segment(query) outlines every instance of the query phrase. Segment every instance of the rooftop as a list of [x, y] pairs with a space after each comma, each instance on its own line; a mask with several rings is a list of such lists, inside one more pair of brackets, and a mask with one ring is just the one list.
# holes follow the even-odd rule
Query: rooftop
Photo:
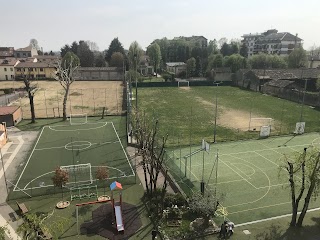
[[1, 107], [0, 108], [0, 116], [12, 114], [18, 109], [21, 107], [17, 106], [3, 106]]
[[182, 66], [187, 64], [183, 62], [169, 62], [165, 64], [170, 67], [178, 66]]
[[44, 62], [21, 62], [16, 65], [17, 68], [21, 67], [26, 68], [33, 68], [31, 67], [37, 68], [41, 68], [52, 67], [53, 69], [54, 65], [55, 64], [52, 64]]
[[14, 66], [18, 61], [18, 59], [14, 58], [6, 58], [4, 59], [0, 59], [0, 66]]
[[34, 48], [31, 46], [26, 46], [28, 47], [16, 49], [16, 51], [30, 51]]

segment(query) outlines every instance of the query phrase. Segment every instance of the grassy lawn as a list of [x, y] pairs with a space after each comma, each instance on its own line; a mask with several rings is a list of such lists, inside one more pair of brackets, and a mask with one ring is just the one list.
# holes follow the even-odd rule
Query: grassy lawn
[[199, 144], [202, 138], [213, 143], [215, 110], [215, 99], [217, 93], [218, 107], [216, 138], [217, 141], [226, 141], [253, 138], [258, 138], [258, 132], [249, 132], [248, 127], [250, 123], [250, 118], [270, 118], [274, 119], [271, 131], [271, 135], [286, 134], [292, 133], [295, 129], [295, 123], [301, 120], [306, 122], [305, 132], [320, 131], [320, 112], [307, 106], [302, 107], [300, 104], [254, 92], [242, 90], [235, 87], [224, 86], [214, 87], [207, 86], [203, 87], [180, 88], [176, 87], [142, 88], [138, 89], [139, 108], [145, 112], [148, 117], [159, 119], [161, 135], [169, 134], [169, 140], [168, 145], [177, 145]]

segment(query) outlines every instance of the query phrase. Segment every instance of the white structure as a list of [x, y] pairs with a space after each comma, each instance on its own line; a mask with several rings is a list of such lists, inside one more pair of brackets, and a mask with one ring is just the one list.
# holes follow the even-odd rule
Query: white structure
[[178, 74], [184, 71], [186, 71], [186, 65], [187, 67], [186, 63], [182, 62], [168, 62], [167, 64], [166, 62], [166, 67], [167, 71], [171, 72], [177, 75]]
[[249, 57], [255, 54], [261, 53], [272, 54], [276, 54], [282, 56], [286, 56], [290, 54], [296, 47], [300, 47], [302, 43], [302, 39], [287, 32], [278, 33], [278, 30], [272, 29], [260, 34], [259, 33], [251, 34], [245, 34], [241, 37], [243, 38], [242, 42], [246, 43], [248, 50], [248, 55]]
[[15, 78], [15, 72], [14, 68], [19, 62], [20, 61], [14, 58], [7, 58], [5, 59], [0, 59], [0, 80], [14, 80]]

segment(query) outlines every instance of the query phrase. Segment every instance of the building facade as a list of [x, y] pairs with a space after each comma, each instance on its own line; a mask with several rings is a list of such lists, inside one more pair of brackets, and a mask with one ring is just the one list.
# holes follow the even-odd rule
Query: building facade
[[279, 33], [277, 29], [272, 29], [262, 33], [249, 34], [245, 34], [241, 37], [243, 38], [242, 42], [246, 44], [248, 48], [248, 57], [257, 54], [261, 53], [272, 54], [276, 54], [282, 56], [286, 56], [290, 54], [296, 47], [300, 47], [302, 44], [302, 39], [297, 36], [287, 32], [283, 32]]
[[34, 47], [30, 46], [28, 46], [28, 47], [16, 49], [14, 52], [14, 56], [17, 58], [25, 58], [32, 57], [36, 55], [37, 55], [37, 51]]
[[182, 72], [185, 71], [186, 71], [186, 67], [187, 67], [186, 63], [182, 62], [168, 62], [170, 63], [166, 63], [166, 70], [169, 72], [171, 72], [175, 74], [176, 75], [177, 75]]
[[14, 58], [7, 58], [5, 59], [0, 59], [0, 80], [14, 80], [15, 78], [15, 71], [14, 69], [15, 67], [19, 62], [20, 61]]
[[15, 71], [15, 78], [16, 80], [20, 80], [26, 77], [30, 79], [54, 79], [56, 70], [56, 68], [54, 64], [43, 62], [21, 62], [16, 65], [14, 69]]

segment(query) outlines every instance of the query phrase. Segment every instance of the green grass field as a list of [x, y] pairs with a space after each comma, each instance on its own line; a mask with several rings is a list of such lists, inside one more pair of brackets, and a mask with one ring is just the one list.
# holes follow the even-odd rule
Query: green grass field
[[107, 166], [110, 179], [134, 176], [134, 173], [119, 135], [113, 122], [99, 121], [90, 121], [86, 124], [72, 125], [68, 123], [57, 123], [53, 125], [45, 126], [41, 130], [37, 141], [19, 176], [14, 191], [27, 190], [41, 188], [52, 187], [52, 178], [54, 170], [59, 166], [65, 166], [85, 164], [91, 163], [91, 174], [88, 168], [77, 171], [70, 170], [69, 175], [69, 180], [68, 184], [75, 185], [87, 183], [92, 183], [96, 178], [96, 171], [99, 166]]
[[[159, 119], [160, 133], [162, 135], [169, 134], [168, 146], [177, 146], [178, 143], [184, 145], [195, 144], [205, 139], [209, 142], [213, 142], [215, 109], [215, 99], [217, 93], [218, 106], [218, 124], [216, 134], [216, 141], [226, 141], [253, 138], [258, 138], [258, 132], [248, 132], [250, 117], [265, 117], [274, 119], [271, 134], [276, 135], [291, 134], [295, 129], [295, 124], [301, 120], [306, 122], [305, 132], [311, 132], [320, 131], [320, 112], [307, 106], [303, 106], [300, 104], [251, 91], [247, 91], [234, 87], [224, 86], [214, 87], [206, 86], [204, 87], [199, 87], [181, 88], [175, 87], [141, 88], [138, 89], [138, 99], [139, 109], [144, 111], [147, 116]], [[222, 124], [219, 118], [233, 110], [232, 115], [225, 115]], [[236, 122], [230, 126], [223, 126], [227, 123], [232, 120]], [[241, 117], [242, 124], [237, 126], [238, 117]]]
[[[254, 221], [277, 216], [290, 213], [291, 207], [290, 191], [288, 187], [288, 173], [284, 170], [280, 170], [280, 166], [285, 164], [283, 155], [291, 157], [298, 152], [302, 152], [304, 148], [313, 145], [319, 148], [320, 144], [320, 135], [317, 133], [313, 133], [296, 136], [276, 137], [262, 140], [253, 140], [213, 144], [212, 145], [209, 153], [203, 152], [199, 152], [189, 157], [189, 155], [202, 147], [200, 143], [198, 147], [188, 148], [176, 149], [168, 155], [174, 156], [174, 159], [168, 162], [168, 167], [183, 190], [187, 193], [194, 191], [200, 191], [200, 183], [203, 178], [207, 189], [213, 194], [216, 188], [218, 193], [224, 196], [220, 203], [227, 208], [228, 213], [227, 217], [237, 224]], [[309, 208], [314, 208], [319, 206], [319, 201], [312, 201]]]

